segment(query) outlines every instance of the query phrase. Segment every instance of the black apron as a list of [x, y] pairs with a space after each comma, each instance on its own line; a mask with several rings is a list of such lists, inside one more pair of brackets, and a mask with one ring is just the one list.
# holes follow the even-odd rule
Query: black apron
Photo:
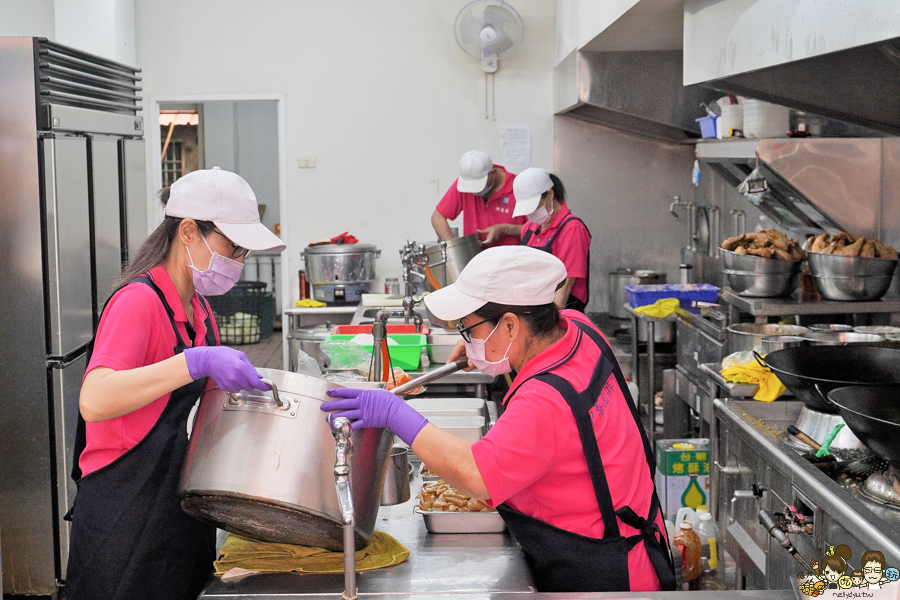
[[[565, 309], [572, 309], [583, 313], [589, 299], [590, 289], [590, 252], [588, 252], [586, 286], [586, 297], [584, 302], [570, 293], [566, 303]], [[575, 221], [581, 222], [584, 226], [583, 220], [573, 215], [568, 217], [561, 223], [548, 242], [543, 246], [535, 248], [552, 254], [552, 244], [568, 222]], [[521, 245], [526, 245], [535, 232], [527, 225], [520, 242]], [[589, 237], [590, 233], [588, 229]]]
[[[660, 506], [655, 485], [647, 518], [639, 517], [628, 505], [615, 510], [589, 413], [599, 397], [610, 374], [614, 375], [630, 408], [644, 445], [646, 463], [652, 477], [656, 466], [653, 454], [621, 370], [616, 362], [610, 359], [612, 351], [604, 339], [588, 325], [573, 320], [575, 325], [599, 347], [603, 355], [597, 365], [586, 390], [579, 394], [569, 382], [552, 372], [573, 356], [584, 339], [579, 340], [574, 351], [568, 357], [547, 371], [531, 376], [554, 387], [569, 404], [576, 421], [592, 483], [604, 526], [603, 539], [591, 538], [561, 529], [502, 504], [497, 509], [524, 552], [539, 592], [588, 592], [629, 591], [628, 552], [639, 543], [644, 544], [663, 591], [675, 590], [674, 569], [666, 537], [656, 524]], [[625, 538], [620, 533], [617, 519], [639, 530], [639, 534]]]
[[[210, 574], [215, 558], [215, 527], [196, 520], [182, 511], [175, 494], [188, 445], [187, 420], [194, 403], [202, 394], [207, 381], [204, 377], [174, 391], [156, 423], [138, 444], [108, 465], [82, 477], [79, 462], [86, 443], [84, 422], [79, 415], [72, 475], [78, 485], [75, 503], [67, 516], [72, 522], [66, 586], [68, 600], [160, 599], [173, 600], [197, 598]], [[174, 350], [177, 355], [187, 347], [175, 324], [173, 313], [162, 292], [149, 277], [140, 276], [127, 283], [140, 282], [154, 289], [165, 308], [178, 343]], [[205, 339], [207, 345], [217, 345], [208, 303], [204, 299], [207, 333]], [[93, 339], [86, 350], [88, 363], [93, 349]]]

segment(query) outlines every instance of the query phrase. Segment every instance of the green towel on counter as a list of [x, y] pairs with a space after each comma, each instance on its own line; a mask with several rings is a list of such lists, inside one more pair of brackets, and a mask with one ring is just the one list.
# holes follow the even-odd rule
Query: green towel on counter
[[[249, 540], [229, 533], [220, 551], [220, 557], [214, 564], [216, 576], [220, 577], [233, 568], [256, 572], [342, 573], [344, 569], [344, 557], [342, 552], [335, 552], [320, 548], [278, 543], [268, 543]], [[371, 570], [400, 564], [408, 558], [410, 552], [392, 536], [376, 530], [369, 545], [355, 553], [356, 571]]]

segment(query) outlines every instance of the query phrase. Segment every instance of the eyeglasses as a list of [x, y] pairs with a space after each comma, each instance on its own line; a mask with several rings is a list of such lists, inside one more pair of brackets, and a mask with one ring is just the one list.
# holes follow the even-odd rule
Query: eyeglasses
[[879, 574], [882, 573], [882, 569], [878, 568], [871, 568], [867, 567], [862, 570], [866, 573], [875, 573]]
[[244, 248], [235, 244], [227, 237], [214, 229], [211, 232], [216, 234], [230, 244], [233, 248], [231, 256], [236, 259], [243, 257], [244, 258], [248, 258], [252, 255], [254, 251]]
[[472, 342], [470, 331], [479, 325], [491, 321], [491, 319], [485, 319], [468, 327], [464, 327], [462, 322], [457, 324], [457, 328], [459, 332], [463, 338], [465, 342], [470, 343]]

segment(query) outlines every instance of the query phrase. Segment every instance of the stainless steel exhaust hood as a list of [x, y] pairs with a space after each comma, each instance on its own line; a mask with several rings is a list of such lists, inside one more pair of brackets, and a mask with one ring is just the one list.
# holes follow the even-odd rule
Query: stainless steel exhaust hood
[[884, 209], [897, 203], [893, 199], [898, 179], [898, 152], [900, 141], [896, 138], [815, 138], [797, 139], [784, 138], [756, 140], [730, 140], [701, 142], [696, 145], [696, 158], [708, 164], [730, 184], [737, 186], [757, 167], [769, 187], [754, 204], [784, 230], [803, 236], [826, 232], [849, 231], [854, 234], [881, 239], [885, 232], [892, 232], [896, 227], [887, 222], [897, 215]]
[[722, 95], [697, 85], [683, 86], [682, 53], [679, 49], [658, 51], [597, 52], [573, 52], [554, 69], [554, 113], [609, 127], [629, 134], [671, 143], [676, 143], [701, 136], [695, 119], [705, 114], [700, 107], [701, 102], [709, 102]]
[[900, 39], [890, 43], [842, 51], [711, 81], [705, 85], [723, 91], [766, 101], [894, 135], [900, 135], [900, 63]]

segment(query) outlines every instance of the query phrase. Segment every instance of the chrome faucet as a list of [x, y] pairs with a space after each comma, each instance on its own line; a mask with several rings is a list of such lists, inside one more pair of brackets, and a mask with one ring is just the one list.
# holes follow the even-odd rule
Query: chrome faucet
[[663, 191], [661, 195], [666, 198], [670, 198], [674, 201], [669, 205], [669, 211], [678, 221], [680, 216], [675, 212], [675, 208], [679, 206], [687, 207], [687, 205], [682, 199], [680, 195], [670, 195], [664, 191]]

